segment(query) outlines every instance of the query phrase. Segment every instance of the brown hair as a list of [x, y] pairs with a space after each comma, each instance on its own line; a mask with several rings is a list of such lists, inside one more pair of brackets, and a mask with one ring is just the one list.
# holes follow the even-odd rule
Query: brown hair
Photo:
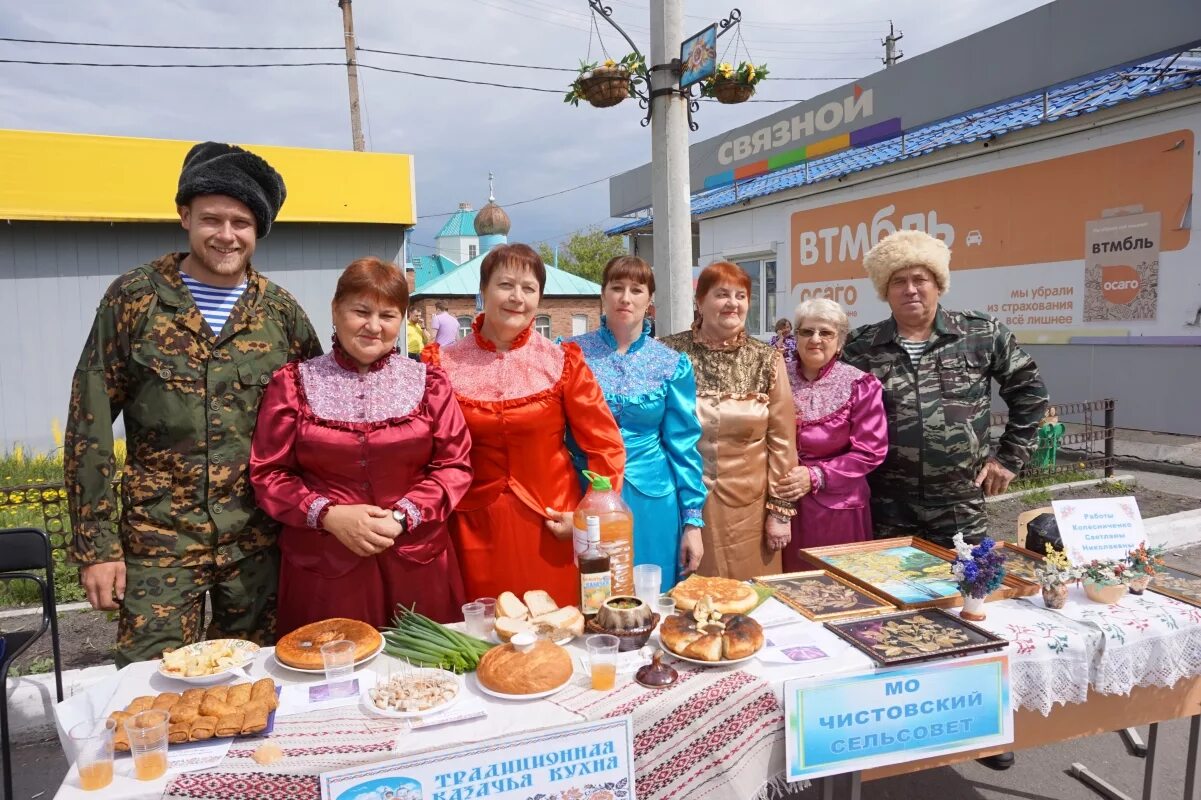
[[367, 257], [356, 260], [348, 265], [338, 280], [333, 300], [337, 304], [350, 298], [365, 295], [382, 304], [393, 305], [403, 311], [408, 305], [409, 289], [405, 274], [394, 264], [375, 257]]
[[482, 261], [480, 268], [480, 289], [481, 293], [485, 290], [494, 271], [499, 268], [510, 267], [519, 272], [530, 270], [538, 282], [540, 296], [544, 292], [546, 277], [545, 266], [540, 256], [527, 244], [515, 243], [498, 245], [492, 248]]
[[626, 280], [645, 285], [650, 293], [655, 293], [655, 280], [652, 268], [646, 261], [638, 257], [630, 255], [622, 255], [613, 258], [605, 266], [602, 275], [602, 289], [608, 286], [610, 282], [618, 280]]
[[713, 263], [704, 268], [698, 278], [694, 298], [699, 303], [712, 288], [720, 284], [730, 284], [743, 288], [749, 295], [751, 291], [751, 280], [749, 275], [743, 270], [733, 263], [724, 261]]

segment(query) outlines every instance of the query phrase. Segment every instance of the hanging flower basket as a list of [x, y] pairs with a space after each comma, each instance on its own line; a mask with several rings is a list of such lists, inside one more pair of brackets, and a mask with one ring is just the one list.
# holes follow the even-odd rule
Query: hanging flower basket
[[580, 100], [584, 100], [594, 107], [605, 108], [616, 105], [628, 97], [636, 96], [635, 87], [645, 79], [644, 69], [637, 53], [630, 53], [617, 62], [609, 59], [600, 64], [581, 62], [578, 76], [563, 100], [567, 103], [578, 106]]
[[599, 108], [611, 107], [620, 103], [630, 95], [630, 74], [624, 67], [606, 67], [602, 66], [582, 75], [576, 82], [581, 96], [593, 106]]
[[701, 96], [714, 98], [723, 104], [734, 104], [746, 102], [754, 95], [756, 85], [767, 77], [768, 71], [766, 65], [755, 65], [749, 62], [741, 62], [736, 69], [730, 63], [723, 62], [717, 66], [715, 73], [701, 84]]
[[755, 86], [744, 84], [728, 79], [719, 79], [714, 81], [713, 90], [713, 97], [723, 104], [736, 104], [748, 101], [755, 94]]

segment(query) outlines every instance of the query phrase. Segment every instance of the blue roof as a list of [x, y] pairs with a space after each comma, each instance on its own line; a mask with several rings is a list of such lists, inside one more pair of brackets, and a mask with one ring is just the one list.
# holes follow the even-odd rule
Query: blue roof
[[451, 259], [439, 254], [430, 254], [417, 257], [412, 263], [415, 277], [415, 288], [419, 289], [431, 281], [455, 269], [456, 265]]
[[[755, 177], [736, 184], [700, 192], [691, 196], [691, 214], [698, 215], [778, 192], [839, 177], [926, 154], [949, 147], [997, 137], [1013, 131], [1086, 114], [1164, 92], [1188, 88], [1201, 83], [1201, 50], [1189, 50], [1178, 54], [1107, 72], [1051, 89], [1048, 94], [1047, 115], [1043, 116], [1043, 91], [906, 132], [903, 152], [901, 138], [842, 152], [804, 164]], [[608, 235], [621, 234], [650, 225], [652, 217], [648, 214], [605, 230]]]
[[[469, 296], [473, 297], [479, 293], [480, 267], [486, 253], [482, 253], [476, 257], [456, 267], [448, 273], [436, 278], [427, 284], [423, 285], [418, 284], [412, 296]], [[563, 296], [601, 296], [601, 286], [585, 279], [549, 265], [545, 265], [546, 283], [543, 297]]]
[[474, 237], [477, 235], [474, 226], [475, 217], [477, 212], [473, 210], [461, 208], [450, 217], [434, 238], [464, 236]]

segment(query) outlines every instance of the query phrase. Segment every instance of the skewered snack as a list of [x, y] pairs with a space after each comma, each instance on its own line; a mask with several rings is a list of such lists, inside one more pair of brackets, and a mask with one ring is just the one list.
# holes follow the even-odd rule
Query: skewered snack
[[436, 710], [448, 704], [458, 696], [459, 688], [457, 681], [449, 675], [431, 670], [421, 670], [416, 672], [397, 675], [381, 682], [369, 691], [369, 696], [376, 707], [386, 711], [399, 712], [420, 712]]

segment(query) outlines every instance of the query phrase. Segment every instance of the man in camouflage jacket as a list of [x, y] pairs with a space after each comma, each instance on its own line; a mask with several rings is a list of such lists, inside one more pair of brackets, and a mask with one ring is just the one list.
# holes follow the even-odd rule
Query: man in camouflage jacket
[[[213, 614], [206, 638], [231, 637], [266, 643], [273, 642], [277, 576], [276, 523], [256, 507], [248, 476], [250, 444], [261, 396], [274, 371], [288, 361], [318, 355], [322, 350], [308, 318], [292, 296], [250, 267], [257, 238], [266, 235], [286, 195], [282, 178], [261, 158], [234, 146], [210, 142], [194, 146], [185, 159], [176, 201], [189, 241], [189, 253], [171, 253], [118, 277], [103, 296], [73, 379], [65, 446], [64, 469], [74, 534], [70, 550], [94, 609], [120, 608], [117, 664], [158, 657], [162, 650], [202, 639], [205, 594]], [[219, 332], [209, 326], [181, 273], [205, 288], [235, 293], [245, 284]], [[122, 415], [128, 444], [119, 502], [111, 484], [115, 475], [112, 425]]]
[[[957, 531], [973, 542], [987, 533], [984, 496], [1003, 493], [1030, 456], [1036, 442], [1037, 428], [1047, 403], [1047, 392], [1033, 359], [1019, 347], [1011, 331], [990, 316], [974, 311], [957, 312], [943, 308], [938, 300], [948, 287], [950, 252], [945, 243], [920, 231], [904, 230], [884, 238], [866, 255], [864, 265], [881, 298], [888, 302], [893, 313], [889, 319], [857, 329], [848, 337], [842, 359], [876, 376], [882, 382], [889, 429], [889, 452], [883, 464], [869, 476], [873, 524], [876, 538], [914, 535], [949, 548]], [[994, 454], [990, 444], [991, 381], [997, 380], [1010, 417]]]

